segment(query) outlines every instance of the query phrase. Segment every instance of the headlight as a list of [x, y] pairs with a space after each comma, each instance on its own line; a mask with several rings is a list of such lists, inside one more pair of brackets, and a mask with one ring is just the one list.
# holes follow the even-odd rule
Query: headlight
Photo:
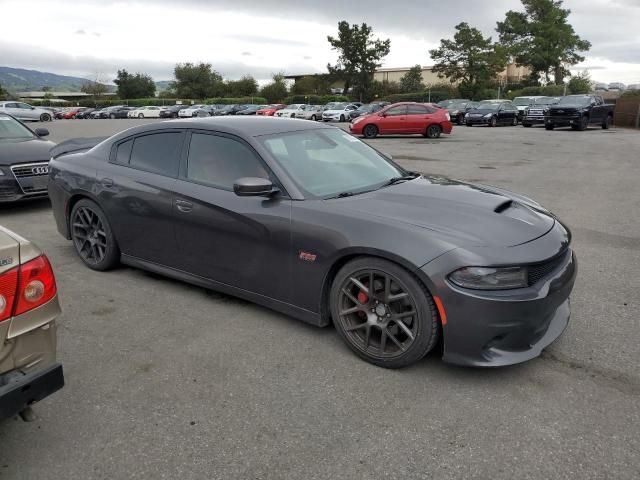
[[489, 113], [491, 114], [488, 114], [484, 115], [484, 118], [487, 119], [491, 118], [493, 115], [494, 114]]
[[464, 288], [480, 290], [503, 290], [508, 289], [523, 288], [528, 286], [526, 267], [465, 267], [455, 271], [449, 275], [449, 279], [455, 284]]
[[455, 110], [451, 112], [451, 115], [455, 116], [459, 114], [459, 111], [457, 110]]
[[470, 114], [468, 113], [466, 113], [465, 116], [465, 118], [469, 118]]
[[0, 176], [4, 176], [5, 175], [3, 170], [0, 168]]

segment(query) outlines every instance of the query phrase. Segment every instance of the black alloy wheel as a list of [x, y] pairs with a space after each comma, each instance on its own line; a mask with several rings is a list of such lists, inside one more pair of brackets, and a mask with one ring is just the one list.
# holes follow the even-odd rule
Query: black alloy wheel
[[442, 130], [440, 126], [438, 125], [430, 125], [427, 129], [424, 135], [425, 137], [430, 138], [439, 138], [441, 134]]
[[48, 122], [52, 120], [51, 115], [47, 114], [48, 113], [43, 113], [42, 115], [41, 113], [40, 120], [42, 122]]
[[89, 268], [102, 271], [115, 267], [119, 261], [120, 254], [117, 244], [105, 215], [97, 204], [90, 200], [84, 198], [74, 205], [70, 217], [70, 230], [75, 249], [82, 260]]
[[375, 138], [378, 134], [378, 129], [375, 125], [369, 124], [370, 125], [366, 125], [363, 129], [363, 136], [366, 138], [371, 139]]
[[347, 263], [337, 274], [332, 286], [330, 300], [332, 317], [337, 330], [352, 350], [362, 358], [376, 365], [389, 368], [399, 368], [417, 361], [433, 348], [439, 335], [438, 316], [431, 296], [417, 278], [398, 265], [383, 259], [370, 257], [362, 257]]

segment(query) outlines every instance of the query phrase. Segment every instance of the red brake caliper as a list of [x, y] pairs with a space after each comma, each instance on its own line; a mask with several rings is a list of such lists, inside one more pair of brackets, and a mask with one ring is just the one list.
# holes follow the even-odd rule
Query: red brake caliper
[[[357, 297], [358, 301], [362, 304], [367, 304], [369, 300], [369, 296], [363, 290], [359, 290], [361, 291], [357, 294]], [[359, 312], [359, 313], [361, 317], [365, 316], [367, 315], [363, 312]], [[368, 288], [367, 284], [364, 285]]]

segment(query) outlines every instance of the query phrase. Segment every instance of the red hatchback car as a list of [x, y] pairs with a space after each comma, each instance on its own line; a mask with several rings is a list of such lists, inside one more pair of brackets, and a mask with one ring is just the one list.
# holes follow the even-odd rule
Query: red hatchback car
[[379, 135], [392, 134], [421, 134], [428, 138], [437, 138], [443, 133], [448, 134], [452, 133], [453, 125], [446, 109], [442, 109], [430, 104], [418, 103], [397, 103], [388, 106], [377, 112], [356, 118], [350, 126], [351, 134], [361, 135], [367, 138], [374, 138]]
[[282, 109], [287, 105], [281, 104], [272, 104], [265, 108], [257, 110], [256, 114], [258, 115], [265, 116], [274, 116], [275, 112], [278, 110]]

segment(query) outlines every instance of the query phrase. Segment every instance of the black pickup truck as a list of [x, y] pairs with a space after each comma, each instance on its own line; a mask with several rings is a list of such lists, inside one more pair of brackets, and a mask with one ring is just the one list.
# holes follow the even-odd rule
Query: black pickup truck
[[614, 105], [610, 104], [605, 104], [603, 98], [597, 95], [569, 95], [561, 98], [557, 104], [549, 106], [545, 113], [545, 129], [552, 130], [556, 127], [570, 126], [573, 130], [585, 130], [590, 125], [598, 125], [605, 129], [609, 129], [613, 122], [613, 117]]

